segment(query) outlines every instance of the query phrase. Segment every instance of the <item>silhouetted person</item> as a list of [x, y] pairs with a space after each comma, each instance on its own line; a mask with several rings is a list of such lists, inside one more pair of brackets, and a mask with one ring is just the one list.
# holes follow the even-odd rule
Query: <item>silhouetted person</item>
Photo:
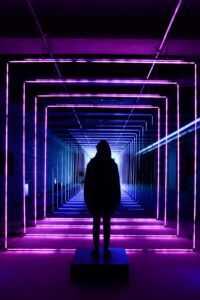
[[104, 256], [108, 258], [111, 254], [109, 249], [110, 235], [110, 221], [112, 213], [114, 213], [117, 207], [120, 203], [120, 196], [121, 198], [119, 176], [117, 164], [115, 162], [111, 157], [111, 150], [109, 145], [106, 140], [102, 140], [96, 145], [97, 151], [96, 156], [91, 159], [87, 166], [85, 178], [84, 189], [84, 196], [86, 205], [89, 211], [93, 217], [93, 240], [94, 248], [92, 252], [95, 257], [98, 257], [99, 253], [99, 242], [100, 228], [101, 216], [103, 219], [104, 248]]

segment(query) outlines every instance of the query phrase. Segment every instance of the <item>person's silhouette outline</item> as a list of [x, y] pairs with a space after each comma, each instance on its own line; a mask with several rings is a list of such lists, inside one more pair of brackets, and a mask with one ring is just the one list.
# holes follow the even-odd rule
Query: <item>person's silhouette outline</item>
[[98, 257], [99, 253], [99, 240], [101, 217], [103, 218], [104, 249], [104, 256], [108, 258], [111, 254], [109, 249], [110, 237], [110, 222], [111, 216], [115, 211], [117, 207], [120, 203], [121, 194], [120, 189], [120, 184], [118, 168], [116, 163], [111, 157], [111, 150], [109, 145], [106, 140], [102, 140], [96, 145], [97, 151], [96, 156], [90, 160], [87, 166], [84, 184], [84, 197], [86, 205], [89, 211], [93, 217], [93, 242], [94, 248], [92, 252], [95, 257]]

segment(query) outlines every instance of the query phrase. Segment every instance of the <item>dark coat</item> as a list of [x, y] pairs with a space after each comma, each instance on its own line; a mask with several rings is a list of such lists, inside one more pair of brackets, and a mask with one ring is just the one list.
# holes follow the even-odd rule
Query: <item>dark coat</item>
[[97, 154], [88, 164], [87, 166], [84, 185], [84, 196], [86, 205], [89, 210], [91, 214], [108, 214], [108, 215], [112, 214], [120, 203], [120, 197], [121, 197], [119, 176], [118, 169], [117, 165], [112, 158], [108, 158], [102, 157]]

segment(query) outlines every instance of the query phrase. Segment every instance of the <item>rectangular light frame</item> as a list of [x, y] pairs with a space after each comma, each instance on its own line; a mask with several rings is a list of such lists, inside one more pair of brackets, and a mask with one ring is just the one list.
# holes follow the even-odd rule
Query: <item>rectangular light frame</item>
[[[195, 62], [189, 62], [178, 60], [158, 60], [146, 59], [113, 59], [115, 60], [109, 59], [100, 59], [96, 60], [94, 59], [90, 60], [80, 59], [76, 60], [66, 59], [58, 59], [57, 62], [63, 62], [67, 63], [76, 62], [86, 63], [90, 62], [97, 63], [118, 63], [149, 64], [153, 63], [155, 64], [190, 65], [194, 66], [194, 108], [195, 121], [198, 117], [197, 108], [197, 66]], [[5, 250], [7, 247], [7, 226], [8, 222], [7, 217], [7, 213], [8, 205], [7, 201], [8, 193], [7, 195], [8, 189], [8, 124], [9, 102], [9, 63], [54, 63], [56, 59], [28, 59], [24, 60], [18, 61], [13, 60], [8, 62], [6, 66], [6, 107], [5, 111], [6, 115], [5, 128], [5, 195], [4, 199], [5, 209], [5, 236], [4, 240]], [[194, 204], [193, 217], [193, 248], [195, 251], [196, 245], [196, 211], [197, 189], [197, 127], [195, 122], [194, 146], [194, 196], [193, 200]]]

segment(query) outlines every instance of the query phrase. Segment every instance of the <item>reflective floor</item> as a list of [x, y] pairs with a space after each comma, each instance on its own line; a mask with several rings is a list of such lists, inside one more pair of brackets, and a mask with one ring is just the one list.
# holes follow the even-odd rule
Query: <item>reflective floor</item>
[[[125, 248], [127, 253], [130, 266], [130, 280], [127, 284], [101, 283], [72, 283], [69, 276], [70, 272], [70, 265], [76, 248], [92, 248], [92, 219], [88, 214], [84, 205], [82, 193], [79, 193], [52, 216], [38, 222], [37, 226], [27, 228], [27, 236], [21, 237], [9, 238], [9, 251], [0, 253], [0, 284], [1, 298], [5, 300], [10, 299], [48, 300], [55, 299], [100, 299], [147, 299], [164, 300], [173, 299], [180, 300], [200, 300], [199, 270], [200, 260], [200, 252], [196, 253], [191, 250], [191, 240], [177, 237], [174, 228], [164, 228], [163, 222], [150, 218], [139, 217], [119, 218], [120, 210], [139, 207], [129, 196], [123, 194], [123, 204], [116, 214], [112, 219], [111, 247]], [[74, 217], [81, 210], [81, 215]]]
[[69, 277], [70, 263], [73, 257], [73, 253], [36, 253], [27, 252], [25, 253], [15, 252], [0, 253], [0, 291], [1, 299], [8, 300], [12, 299], [47, 300], [57, 299], [62, 300], [67, 299], [71, 300], [80, 299], [107, 299], [130, 299], [143, 300], [147, 299], [164, 300], [174, 299], [179, 300], [200, 300], [199, 272], [200, 258], [200, 253], [154, 253], [150, 252], [134, 253], [128, 253], [128, 258], [130, 266], [130, 281], [126, 284], [109, 284], [103, 283], [89, 284], [75, 284], [71, 282]]
[[[85, 206], [83, 199], [83, 192], [81, 191], [62, 207], [58, 209], [49, 217], [44, 220], [38, 221], [36, 227], [31, 227], [27, 228], [27, 234], [23, 237], [15, 237], [9, 239], [9, 248], [16, 249], [42, 249], [42, 251], [73, 251], [77, 248], [92, 248], [92, 219]], [[142, 251], [146, 250], [153, 251], [159, 250], [164, 251], [176, 250], [177, 251], [191, 251], [191, 240], [185, 238], [177, 237], [175, 228], [165, 227], [163, 221], [157, 220], [151, 218], [137, 217], [145, 213], [143, 208], [127, 194], [123, 193], [121, 204], [117, 212], [113, 215], [111, 229], [111, 239], [110, 246], [114, 248], [125, 248], [127, 252], [134, 251]], [[102, 228], [101, 230], [101, 247], [103, 243]], [[126, 214], [130, 217], [119, 217]]]

